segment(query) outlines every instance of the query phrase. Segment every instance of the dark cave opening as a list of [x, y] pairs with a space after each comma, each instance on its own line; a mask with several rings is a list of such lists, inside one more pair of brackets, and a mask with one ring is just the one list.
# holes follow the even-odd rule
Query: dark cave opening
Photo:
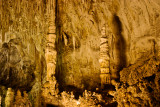
[[58, 107], [60, 106], [49, 104], [47, 104], [46, 107]]
[[147, 77], [143, 78], [149, 82], [154, 81], [155, 77], [155, 73], [154, 75]]
[[149, 93], [153, 92], [153, 90], [149, 85], [147, 88], [149, 92]]
[[118, 105], [118, 103], [116, 102], [108, 104], [107, 105], [103, 107], [117, 107]]

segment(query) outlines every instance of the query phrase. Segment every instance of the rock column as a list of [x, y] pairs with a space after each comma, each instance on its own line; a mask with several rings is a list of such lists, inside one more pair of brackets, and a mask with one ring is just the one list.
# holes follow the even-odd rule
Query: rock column
[[108, 39], [108, 35], [106, 35], [106, 27], [104, 26], [101, 31], [100, 46], [100, 60], [99, 58], [100, 67], [101, 75], [100, 73], [101, 83], [101, 88], [104, 88], [104, 84], [110, 84], [110, 75], [109, 62], [110, 64], [109, 59], [110, 61], [109, 52]]
[[55, 45], [56, 33], [55, 18], [55, 0], [49, 0], [48, 3], [48, 10], [49, 18], [48, 16], [49, 20], [48, 18], [49, 27], [48, 34], [46, 40], [47, 38], [47, 45], [45, 53], [46, 60], [47, 66], [47, 81], [53, 80], [54, 74], [55, 74], [56, 60], [57, 53], [55, 49]]
[[2, 97], [0, 95], [0, 107], [1, 107], [1, 101]]
[[55, 48], [56, 34], [55, 16], [56, 1], [57, 0], [49, 0], [47, 3], [47, 15], [49, 15], [48, 18], [48, 26], [49, 24], [48, 34], [46, 38], [47, 42], [47, 44], [45, 52], [45, 56], [47, 67], [46, 78], [46, 82], [43, 84], [42, 89], [42, 96], [44, 99], [43, 103], [48, 103], [53, 104], [58, 101], [55, 100], [55, 97], [56, 99], [58, 93], [58, 89], [56, 87], [57, 82], [55, 77], [55, 73], [56, 63], [57, 52]]

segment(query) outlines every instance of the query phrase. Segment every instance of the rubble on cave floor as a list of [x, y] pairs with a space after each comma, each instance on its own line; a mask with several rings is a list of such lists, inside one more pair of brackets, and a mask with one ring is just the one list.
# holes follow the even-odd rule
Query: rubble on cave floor
[[127, 68], [124, 68], [120, 73], [120, 82], [117, 82], [114, 80], [111, 81], [112, 85], [106, 85], [102, 91], [102, 89], [98, 89], [94, 92], [89, 91], [85, 90], [82, 95], [80, 95], [77, 99], [75, 93], [66, 91], [61, 92], [61, 94], [57, 96], [58, 100], [58, 104], [65, 107], [117, 107], [115, 106], [122, 107], [131, 107], [129, 106], [140, 107], [140, 106], [144, 107], [148, 106], [153, 107], [159, 107], [160, 103], [159, 104], [160, 98], [160, 73], [159, 68], [160, 62], [157, 57], [152, 56], [154, 57], [149, 58], [144, 61], [140, 61], [134, 64]]
[[[52, 105], [53, 106], [62, 107], [60, 106], [65, 107], [104, 107], [117, 106], [117, 104], [114, 100], [113, 102], [113, 97], [107, 94], [108, 92], [104, 90], [103, 91], [98, 90], [95, 92], [90, 91], [86, 90], [85, 90], [82, 95], [80, 95], [77, 99], [75, 93], [71, 92], [64, 91], [57, 95], [55, 95], [49, 97], [53, 99], [48, 102], [43, 105], [47, 106], [47, 107]], [[49, 98], [48, 100], [49, 101]]]

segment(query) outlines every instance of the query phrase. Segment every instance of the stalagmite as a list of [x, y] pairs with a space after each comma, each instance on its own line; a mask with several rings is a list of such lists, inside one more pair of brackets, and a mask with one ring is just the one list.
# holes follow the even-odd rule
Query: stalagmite
[[47, 38], [47, 45], [45, 54], [46, 58], [47, 68], [47, 81], [54, 79], [52, 77], [55, 73], [56, 56], [57, 52], [56, 54], [55, 45], [56, 33], [55, 18], [55, 0], [50, 0], [50, 2], [52, 2], [47, 4], [49, 5], [48, 8], [50, 7], [51, 8], [47, 10], [50, 10], [48, 11], [49, 17], [48, 21], [49, 20], [48, 24], [49, 22], [49, 28]]
[[11, 107], [9, 106], [13, 105], [14, 95], [14, 93], [11, 88], [8, 88], [7, 93], [5, 99], [5, 107]]
[[100, 67], [101, 75], [100, 73], [101, 82], [101, 86], [103, 89], [104, 85], [105, 84], [110, 84], [110, 76], [109, 61], [109, 53], [108, 40], [108, 36], [110, 36], [106, 34], [106, 28], [107, 27], [103, 26], [101, 31], [100, 46], [100, 60], [99, 58]]
[[23, 97], [22, 95], [19, 89], [17, 92], [16, 98], [15, 96], [15, 101], [12, 105], [11, 107], [32, 107], [32, 105], [28, 97], [28, 95], [25, 90], [23, 93]]
[[22, 96], [20, 90], [17, 90], [17, 93], [15, 99], [14, 105], [15, 107], [21, 104]]
[[43, 86], [42, 91], [42, 96], [46, 99], [42, 102], [47, 103], [52, 103], [50, 104], [54, 103], [54, 100], [53, 99], [57, 96], [58, 92], [58, 90], [56, 88], [56, 84], [57, 84], [55, 76], [56, 60], [57, 55], [57, 51], [55, 49], [56, 33], [55, 16], [56, 0], [49, 0], [47, 4], [48, 23], [49, 24], [48, 31], [48, 35], [46, 35], [47, 45], [46, 43], [45, 57], [47, 66], [46, 77], [46, 81]]
[[1, 107], [1, 101], [2, 97], [0, 95], [0, 107]]

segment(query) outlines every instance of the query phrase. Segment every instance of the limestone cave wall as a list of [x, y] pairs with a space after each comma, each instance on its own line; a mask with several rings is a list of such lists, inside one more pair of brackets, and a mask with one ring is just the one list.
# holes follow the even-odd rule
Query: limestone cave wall
[[[160, 10], [158, 1], [155, 0], [151, 2], [147, 1], [136, 1], [138, 0], [130, 1], [124, 0], [120, 1], [116, 0], [111, 1], [107, 0], [106, 1], [102, 0], [70, 0], [66, 1], [62, 0], [58, 0], [58, 10], [57, 14], [58, 19], [57, 23], [58, 30], [57, 34], [59, 40], [57, 45], [58, 47], [57, 51], [59, 52], [57, 57], [58, 59], [57, 70], [57, 74], [61, 81], [63, 85], [72, 85], [76, 87], [89, 89], [94, 87], [98, 87], [100, 83], [100, 75], [102, 71], [99, 70], [103, 68], [106, 70], [109, 65], [110, 73], [110, 78], [116, 79], [119, 78], [119, 71], [126, 67], [135, 63], [140, 59], [147, 56], [155, 54], [158, 50], [159, 44], [159, 35], [158, 31], [159, 13]], [[108, 46], [102, 46], [104, 41], [102, 35], [103, 31], [107, 37]], [[105, 59], [106, 58], [105, 54], [108, 50], [109, 59]], [[109, 62], [104, 61], [104, 59], [109, 61]], [[102, 58], [103, 59], [102, 63], [101, 62]], [[110, 63], [107, 65], [106, 63]], [[102, 64], [105, 63], [106, 65]]]
[[[46, 6], [45, 1], [39, 1], [33, 0], [35, 1], [29, 0], [30, 1], [22, 0], [1, 0], [0, 3], [0, 79], [2, 102], [2, 106], [4, 106], [8, 107], [14, 104], [14, 96], [18, 95], [17, 91], [20, 90], [20, 93], [24, 93], [22, 92], [26, 90], [32, 103], [33, 104], [37, 106], [39, 105], [40, 97], [40, 93], [42, 80], [45, 75], [46, 64], [45, 57], [44, 53], [46, 45], [46, 35], [48, 31], [48, 28], [46, 12]], [[14, 92], [13, 97], [8, 99], [12, 100], [12, 104], [6, 104], [5, 99], [6, 98], [7, 100], [7, 92], [9, 97], [13, 95], [9, 93]]]
[[121, 107], [136, 106], [150, 106], [156, 107], [160, 106], [160, 56], [160, 30], [159, 26], [160, 22], [160, 0], [154, 0], [151, 1], [147, 0], [0, 0], [0, 105], [3, 107], [18, 107], [22, 106], [27, 107], [48, 107], [52, 106], [77, 107], [104, 107], [117, 106]]

